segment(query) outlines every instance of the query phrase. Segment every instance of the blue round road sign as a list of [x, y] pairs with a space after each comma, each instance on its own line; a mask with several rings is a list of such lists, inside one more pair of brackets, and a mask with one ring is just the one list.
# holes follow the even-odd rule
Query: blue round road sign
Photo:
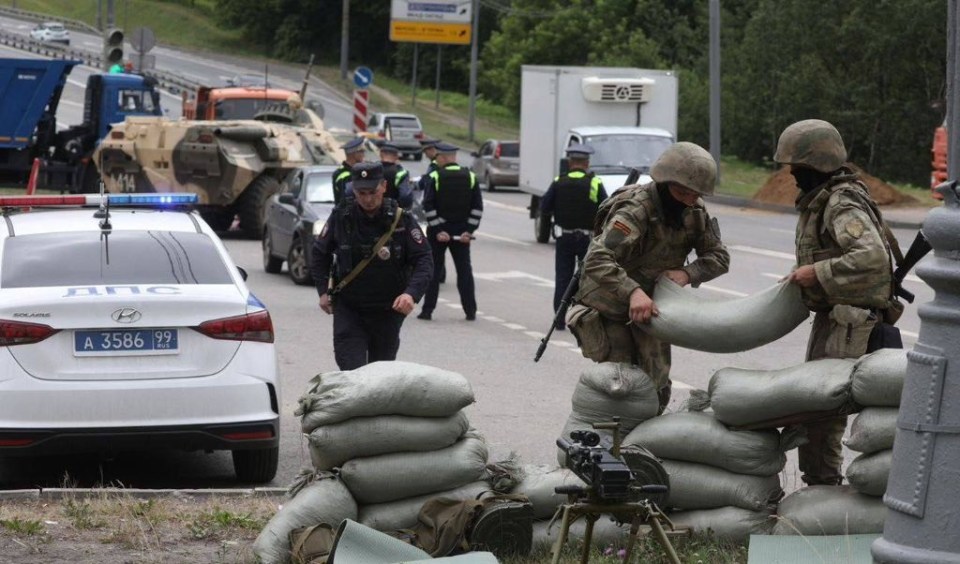
[[363, 66], [359, 66], [355, 71], [353, 75], [353, 79], [356, 86], [361, 89], [365, 89], [372, 85], [373, 79], [373, 72], [370, 68]]

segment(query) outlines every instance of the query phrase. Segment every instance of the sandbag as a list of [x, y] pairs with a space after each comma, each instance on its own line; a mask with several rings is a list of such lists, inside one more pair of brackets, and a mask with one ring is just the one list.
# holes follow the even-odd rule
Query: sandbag
[[461, 411], [449, 417], [414, 417], [391, 415], [354, 418], [339, 423], [317, 427], [308, 435], [310, 455], [314, 468], [321, 470], [329, 470], [351, 459], [397, 452], [413, 452], [438, 450], [454, 444], [470, 427], [465, 413]]
[[783, 451], [793, 447], [796, 443], [781, 445], [781, 435], [777, 430], [751, 431], [733, 430], [716, 420], [712, 414], [683, 412], [678, 412], [655, 417], [640, 424], [624, 438], [623, 444], [643, 446], [660, 458], [711, 465], [734, 473], [761, 476], [768, 476], [779, 473], [784, 467], [787, 458]]
[[[619, 526], [607, 516], [603, 515], [595, 522], [593, 531], [591, 544], [595, 546], [606, 547], [610, 545], [622, 545], [629, 534], [630, 524]], [[558, 518], [550, 527], [550, 520], [535, 521], [533, 525], [533, 551], [543, 550], [552, 546], [559, 535], [562, 521]], [[582, 541], [586, 528], [585, 520], [581, 518], [574, 522], [570, 527], [566, 543], [575, 546], [572, 541]], [[579, 552], [579, 546], [575, 549]]]
[[524, 469], [525, 478], [509, 493], [526, 495], [533, 506], [535, 519], [543, 519], [551, 517], [559, 505], [567, 502], [567, 496], [555, 493], [555, 487], [569, 485], [586, 486], [570, 469], [544, 466], [526, 465]]
[[854, 359], [821, 359], [778, 370], [751, 370], [735, 368], [720, 369], [711, 376], [708, 391], [693, 390], [687, 404], [690, 410], [699, 412], [711, 406], [717, 420], [731, 426], [770, 427], [784, 426], [786, 418], [793, 417], [792, 423], [802, 423], [804, 414], [848, 413], [853, 410], [850, 390]]
[[423, 504], [429, 499], [437, 497], [444, 497], [459, 500], [474, 499], [479, 495], [489, 490], [490, 486], [484, 481], [479, 481], [446, 491], [431, 493], [384, 503], [360, 506], [357, 520], [364, 525], [382, 531], [389, 531], [412, 528], [417, 522], [418, 514]]
[[779, 475], [775, 475], [763, 477], [731, 473], [725, 470], [706, 465], [663, 459], [662, 464], [669, 475], [670, 483], [669, 497], [666, 506], [678, 509], [706, 509], [733, 506], [754, 511], [766, 511], [783, 496]]
[[773, 534], [784, 535], [830, 535], [881, 534], [887, 510], [881, 498], [859, 494], [852, 486], [809, 486], [800, 489], [787, 496], [780, 504], [778, 510], [778, 520], [773, 530]]
[[852, 420], [849, 437], [843, 439], [843, 444], [852, 450], [863, 453], [871, 453], [893, 448], [899, 409], [895, 407], [868, 407], [861, 412]]
[[729, 353], [745, 351], [773, 342], [789, 333], [809, 316], [809, 309], [802, 303], [799, 287], [793, 284], [779, 283], [756, 294], [742, 298], [722, 299], [713, 294], [686, 287], [682, 287], [665, 277], [661, 277], [654, 290], [653, 299], [659, 310], [659, 315], [651, 319], [651, 323], [639, 325], [643, 330], [660, 340], [685, 348], [714, 353]]
[[892, 448], [868, 454], [862, 454], [849, 464], [845, 474], [849, 484], [862, 494], [873, 496], [883, 496], [886, 492], [889, 474], [891, 469], [893, 453]]
[[488, 455], [488, 449], [483, 439], [469, 432], [466, 437], [453, 445], [443, 449], [427, 452], [394, 453], [350, 460], [341, 466], [340, 476], [359, 504], [382, 503], [455, 488], [479, 480], [484, 473]]
[[289, 535], [294, 529], [326, 523], [335, 528], [345, 519], [357, 519], [358, 507], [344, 483], [333, 474], [324, 472], [309, 476], [310, 484], [297, 488], [295, 495], [283, 504], [281, 508], [265, 526], [254, 542], [253, 550], [259, 562], [266, 564], [286, 563], [290, 561], [290, 544]]
[[861, 406], [880, 406], [895, 407], [900, 405], [900, 400], [908, 364], [907, 351], [903, 349], [894, 349], [884, 348], [863, 356], [856, 363], [853, 374], [852, 391], [854, 401]]
[[676, 527], [689, 527], [695, 534], [710, 535], [716, 538], [733, 541], [744, 541], [752, 534], [770, 534], [776, 522], [775, 514], [771, 511], [753, 511], [737, 507], [723, 507], [712, 509], [692, 510], [673, 512], [668, 516]]
[[582, 372], [572, 397], [572, 409], [579, 419], [592, 423], [611, 421], [613, 416], [620, 416], [622, 434], [626, 434], [638, 424], [656, 415], [659, 408], [659, 403], [656, 386], [650, 377], [640, 368], [626, 363], [598, 363], [590, 366]]
[[319, 426], [333, 424], [353, 418], [386, 415], [401, 415], [417, 417], [445, 417], [453, 415], [474, 401], [474, 394], [468, 381], [460, 374], [438, 368], [402, 361], [383, 361], [369, 364], [354, 370], [320, 374], [313, 378], [306, 394], [299, 399], [299, 406], [295, 414], [302, 417], [301, 424], [303, 432], [309, 433]]

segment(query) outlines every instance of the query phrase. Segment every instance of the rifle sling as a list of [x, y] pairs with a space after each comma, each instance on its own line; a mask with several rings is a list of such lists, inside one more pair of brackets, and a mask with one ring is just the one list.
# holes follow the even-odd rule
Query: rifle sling
[[373, 258], [392, 236], [396, 229], [404, 210], [398, 206], [392, 223], [388, 231], [384, 233], [376, 243], [373, 248], [370, 255], [354, 267], [337, 285], [332, 291], [332, 295], [336, 295], [346, 286], [351, 282], [366, 268]]

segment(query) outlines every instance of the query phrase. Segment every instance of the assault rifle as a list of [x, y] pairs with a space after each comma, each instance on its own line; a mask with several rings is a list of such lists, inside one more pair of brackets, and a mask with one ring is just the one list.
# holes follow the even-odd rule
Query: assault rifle
[[908, 303], [913, 303], [915, 297], [913, 293], [905, 289], [902, 284], [904, 279], [911, 269], [928, 253], [932, 250], [932, 247], [924, 235], [922, 231], [919, 231], [903, 259], [897, 266], [893, 274], [894, 284], [894, 294], [905, 299]]
[[572, 297], [578, 288], [579, 280], [581, 273], [583, 264], [583, 260], [578, 258], [577, 265], [574, 274], [563, 295], [557, 311], [549, 329], [545, 336], [541, 340], [533, 361], [538, 362], [544, 354], [548, 343], [558, 323], [563, 322]]

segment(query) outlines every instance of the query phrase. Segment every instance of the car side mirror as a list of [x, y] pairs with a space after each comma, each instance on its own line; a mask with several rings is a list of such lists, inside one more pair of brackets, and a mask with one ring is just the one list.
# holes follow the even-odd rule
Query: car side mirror
[[283, 193], [279, 195], [278, 201], [283, 204], [292, 205], [296, 205], [296, 201], [292, 193]]
[[238, 270], [243, 280], [246, 281], [248, 277], [248, 275], [247, 271], [243, 268], [239, 266], [237, 266], [237, 270]]

